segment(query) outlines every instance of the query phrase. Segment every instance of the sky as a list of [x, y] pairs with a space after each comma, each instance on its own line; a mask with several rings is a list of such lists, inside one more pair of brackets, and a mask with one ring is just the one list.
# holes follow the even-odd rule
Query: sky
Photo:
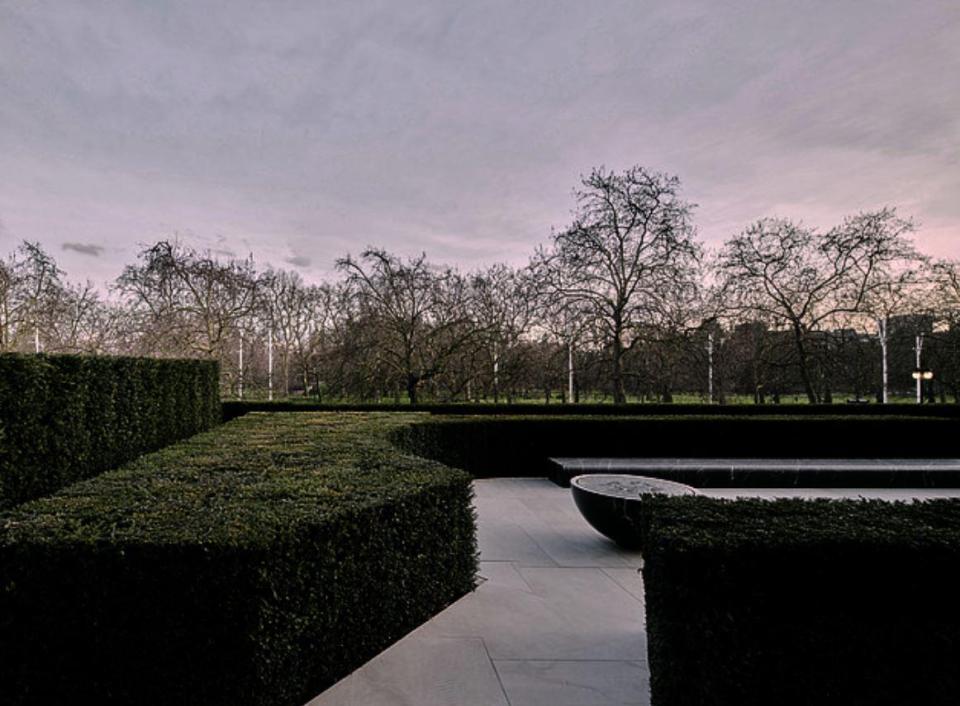
[[636, 165], [679, 176], [704, 242], [716, 246], [760, 217], [783, 216], [826, 229], [848, 214], [890, 205], [918, 221], [917, 245], [938, 257], [960, 257], [960, 2], [956, 0], [648, 0], [584, 2], [504, 0], [316, 1], [0, 0], [0, 257], [23, 239], [41, 242], [73, 279], [108, 282], [148, 243], [173, 236], [192, 246], [299, 271], [309, 282], [331, 276], [336, 258], [373, 245], [470, 269], [502, 261], [521, 266], [536, 246], [569, 223], [579, 176], [600, 165], [617, 170]]

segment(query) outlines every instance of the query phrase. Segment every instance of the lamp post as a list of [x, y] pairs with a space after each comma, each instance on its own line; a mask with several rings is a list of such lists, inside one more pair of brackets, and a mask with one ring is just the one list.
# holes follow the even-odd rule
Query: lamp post
[[917, 387], [917, 404], [922, 404], [922, 387], [924, 382], [928, 383], [933, 380], [934, 376], [933, 372], [930, 370], [921, 369], [919, 367], [913, 371], [912, 376], [916, 381]]
[[708, 335], [707, 345], [708, 367], [708, 403], [712, 404], [714, 400], [714, 335], [711, 331]]
[[272, 322], [268, 330], [268, 400], [273, 401], [273, 333]]
[[921, 360], [924, 337], [923, 333], [919, 333], [916, 337], [915, 342], [915, 369], [912, 377], [916, 380], [916, 400], [917, 404], [922, 404], [922, 367]]
[[242, 328], [239, 333], [239, 363], [238, 370], [239, 368], [238, 383], [238, 397], [241, 401], [243, 398], [244, 370], [243, 368], [244, 362], [243, 350], [244, 346], [244, 338]]

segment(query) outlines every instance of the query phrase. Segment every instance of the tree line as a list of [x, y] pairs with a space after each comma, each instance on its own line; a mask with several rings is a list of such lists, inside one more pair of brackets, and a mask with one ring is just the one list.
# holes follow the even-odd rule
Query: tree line
[[[199, 357], [220, 360], [224, 394], [240, 396], [311, 396], [323, 401], [510, 401], [533, 398], [571, 402], [590, 400], [671, 402], [680, 397], [722, 403], [745, 397], [759, 403], [798, 399], [827, 404], [840, 394], [854, 400], [888, 401], [896, 395], [916, 393], [932, 399], [960, 401], [960, 262], [929, 258], [913, 245], [914, 223], [890, 208], [854, 214], [826, 231], [787, 219], [761, 218], [713, 250], [700, 242], [694, 222], [695, 206], [683, 197], [679, 178], [637, 167], [618, 172], [597, 168], [580, 180], [570, 225], [552, 233], [522, 268], [499, 264], [469, 272], [429, 261], [425, 254], [406, 259], [376, 246], [338, 260], [336, 281], [308, 284], [296, 271], [258, 267], [252, 258], [220, 257], [169, 239], [144, 247], [106, 292], [68, 281], [54, 259], [36, 243], [24, 242], [0, 262], [0, 350]], [[933, 381], [922, 390], [912, 374], [919, 369], [933, 371]]]

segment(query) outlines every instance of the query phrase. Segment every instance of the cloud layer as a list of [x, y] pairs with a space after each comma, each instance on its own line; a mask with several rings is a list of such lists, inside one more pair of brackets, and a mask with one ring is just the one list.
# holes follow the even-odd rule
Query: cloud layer
[[954, 1], [837, 0], [712, 2], [708, 0], [577, 2], [289, 2], [0, 2], [0, 210], [2, 246], [24, 237], [62, 251], [65, 268], [75, 277], [112, 278], [142, 243], [174, 234], [199, 246], [292, 266], [321, 277], [340, 255], [373, 244], [470, 266], [502, 259], [518, 263], [568, 217], [577, 176], [598, 164], [618, 169], [636, 163], [681, 175], [706, 240], [717, 242], [756, 218], [777, 213], [827, 227], [847, 213], [891, 203], [921, 222], [920, 244], [941, 255], [960, 256], [960, 6]]

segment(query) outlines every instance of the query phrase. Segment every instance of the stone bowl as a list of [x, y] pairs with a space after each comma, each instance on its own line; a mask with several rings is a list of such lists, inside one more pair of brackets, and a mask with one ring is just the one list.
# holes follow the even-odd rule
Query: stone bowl
[[624, 548], [637, 549], [643, 541], [634, 518], [638, 516], [636, 504], [641, 503], [644, 496], [656, 494], [676, 496], [701, 494], [695, 488], [681, 483], [642, 476], [614, 474], [587, 474], [571, 478], [571, 489], [574, 501], [583, 516], [592, 527]]

